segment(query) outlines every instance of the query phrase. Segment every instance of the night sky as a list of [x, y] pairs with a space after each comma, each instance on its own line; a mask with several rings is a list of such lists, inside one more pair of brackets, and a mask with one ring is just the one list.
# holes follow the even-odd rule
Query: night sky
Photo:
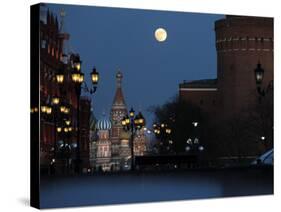
[[[92, 101], [95, 117], [100, 118], [104, 111], [109, 117], [109, 113], [115, 92], [115, 75], [118, 69], [123, 73], [123, 90], [128, 110], [132, 105], [136, 111], [141, 110], [149, 123], [153, 121], [153, 115], [146, 110], [151, 106], [162, 104], [178, 93], [178, 84], [184, 80], [192, 80], [216, 77], [216, 59], [215, 42], [214, 21], [224, 17], [221, 15], [144, 10], [112, 8], [108, 8], [89, 6], [79, 6], [47, 4], [47, 7], [57, 15], [63, 7], [66, 13], [64, 24], [65, 30], [70, 34], [69, 49], [79, 53], [82, 61], [82, 70], [87, 77], [95, 65], [100, 75], [100, 79], [97, 92], [92, 97]], [[154, 36], [154, 31], [159, 27], [166, 28], [168, 35], [166, 42], [157, 42]], [[90, 86], [90, 79], [88, 76], [87, 82]]]

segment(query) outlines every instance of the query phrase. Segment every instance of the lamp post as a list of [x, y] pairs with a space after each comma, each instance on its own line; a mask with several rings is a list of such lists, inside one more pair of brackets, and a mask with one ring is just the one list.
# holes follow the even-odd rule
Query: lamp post
[[53, 114], [54, 128], [54, 140], [53, 147], [54, 145], [53, 149], [54, 148], [53, 158], [56, 159], [57, 145], [57, 119], [56, 117], [58, 113], [57, 108], [58, 110], [58, 106], [60, 102], [60, 98], [58, 96], [54, 96], [52, 99], [53, 110]]
[[71, 125], [71, 121], [67, 118], [63, 118], [59, 126], [56, 127], [56, 129], [57, 133], [61, 135], [60, 137], [63, 139], [63, 143], [59, 143], [59, 147], [57, 157], [58, 159], [62, 159], [63, 161], [63, 171], [65, 174], [65, 170], [66, 168], [68, 174], [69, 172], [69, 158], [71, 151], [70, 140], [70, 136], [73, 129]]
[[64, 139], [65, 137], [63, 144], [63, 149], [62, 147], [63, 152], [63, 156], [66, 160], [65, 167], [66, 165], [67, 173], [69, 173], [69, 160], [71, 151], [70, 140], [70, 136], [72, 132], [72, 130], [71, 121], [67, 118], [66, 117], [63, 121], [63, 129]]
[[257, 89], [257, 91], [259, 95], [259, 102], [261, 102], [262, 97], [264, 97], [269, 91], [273, 89], [273, 80], [271, 80], [267, 86], [265, 87], [267, 88], [262, 88], [261, 86], [263, 81], [265, 72], [260, 63], [259, 61], [257, 65], [257, 66], [254, 70], [255, 78]]
[[[99, 80], [99, 74], [94, 66], [93, 70], [90, 74], [93, 87], [89, 89], [89, 88], [84, 80], [84, 73], [82, 73], [81, 68], [81, 63], [80, 56], [77, 54], [72, 54], [70, 57], [70, 63], [71, 67], [70, 78], [71, 81], [74, 85], [77, 102], [77, 108], [76, 112], [77, 120], [77, 137], [76, 158], [76, 162], [75, 171], [80, 174], [80, 165], [81, 161], [80, 156], [80, 103], [81, 90], [83, 89], [84, 92], [87, 92], [91, 94], [95, 93], [97, 88], [97, 84]], [[55, 76], [55, 80], [56, 82], [60, 87], [60, 94], [63, 95], [62, 88], [62, 86], [65, 81], [64, 68], [59, 68]], [[60, 112], [67, 115], [70, 111], [70, 107], [69, 107], [64, 104], [60, 104], [59, 108]], [[54, 99], [56, 103], [57, 99]], [[42, 109], [46, 110], [46, 107]], [[63, 129], [58, 129], [61, 130], [65, 130]], [[72, 127], [71, 130], [72, 132]]]
[[[259, 61], [257, 65], [257, 66], [254, 70], [256, 84], [258, 96], [259, 105], [258, 108], [258, 112], [261, 118], [262, 128], [263, 134], [260, 138], [266, 149], [270, 146], [268, 142], [273, 140], [273, 95], [273, 84], [273, 80], [269, 81], [269, 82], [266, 86], [262, 86], [264, 79], [265, 74], [266, 72], [262, 67]], [[262, 100], [266, 100], [263, 103]]]
[[135, 169], [135, 165], [134, 148], [134, 136], [135, 132], [145, 126], [145, 120], [141, 112], [139, 112], [136, 116], [133, 108], [131, 108], [129, 112], [129, 116], [127, 115], [124, 117], [123, 118], [121, 122], [124, 129], [124, 130], [132, 132], [131, 133], [130, 143], [131, 151], [131, 169], [132, 171]]
[[[98, 82], [99, 78], [99, 74], [96, 70], [95, 67], [91, 73], [91, 78], [93, 86], [90, 90], [87, 85], [84, 81], [84, 73], [82, 73], [81, 68], [81, 63], [79, 55], [73, 55], [72, 66], [73, 69], [71, 73], [71, 79], [74, 84], [75, 88], [77, 103], [77, 141], [76, 156], [77, 154], [75, 170], [78, 173], [80, 173], [80, 165], [81, 161], [80, 154], [80, 102], [81, 90], [82, 88], [84, 92], [88, 92], [91, 94], [95, 93], [97, 88], [96, 86]], [[85, 86], [83, 88], [82, 86], [83, 82]]]
[[[40, 106], [41, 116], [42, 120], [47, 121], [52, 121], [52, 112], [53, 110], [49, 102], [49, 96], [46, 102], [47, 103], [42, 103]], [[55, 173], [55, 149], [51, 147], [50, 146], [50, 150], [49, 148], [49, 144], [47, 148], [49, 152], [50, 161], [51, 159], [50, 166], [50, 173], [53, 174]], [[52, 154], [52, 150], [54, 151]]]
[[[204, 146], [202, 145], [200, 145], [198, 131], [199, 123], [198, 121], [194, 121], [192, 122], [193, 128], [193, 135], [192, 137], [187, 139], [185, 149], [186, 152], [193, 152], [195, 153], [199, 151], [200, 152], [202, 152], [204, 150]], [[192, 138], [193, 136], [193, 140]]]
[[165, 146], [163, 144], [166, 140], [167, 144], [165, 151], [171, 152], [173, 143], [174, 143], [171, 139], [170, 141], [172, 130], [168, 125], [169, 124], [164, 123], [158, 124], [159, 123], [154, 123], [153, 125], [153, 129], [154, 133], [157, 138], [160, 138], [161, 144], [160, 142], [161, 147]]

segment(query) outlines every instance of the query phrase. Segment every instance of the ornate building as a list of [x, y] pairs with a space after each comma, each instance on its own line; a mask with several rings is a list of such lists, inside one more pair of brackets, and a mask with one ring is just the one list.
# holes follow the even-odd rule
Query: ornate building
[[113, 170], [120, 170], [120, 164], [121, 160], [120, 153], [120, 147], [121, 141], [120, 137], [122, 130], [123, 132], [123, 127], [121, 122], [124, 116], [125, 117], [128, 113], [127, 108], [122, 90], [122, 80], [123, 76], [121, 72], [119, 70], [116, 75], [116, 90], [111, 110], [110, 114], [112, 123], [111, 135], [112, 149], [112, 160]]
[[145, 154], [148, 150], [148, 142], [147, 138], [145, 134], [145, 130], [143, 129], [139, 129], [141, 130], [137, 131], [134, 139], [134, 155], [137, 156], [141, 156], [145, 155]]
[[[65, 163], [66, 158], [61, 147], [61, 143], [71, 146], [77, 146], [77, 131], [75, 129], [77, 125], [77, 98], [75, 90], [75, 86], [71, 79], [72, 61], [73, 53], [67, 51], [67, 42], [69, 42], [70, 36], [64, 29], [63, 20], [66, 12], [61, 11], [59, 19], [47, 8], [45, 4], [40, 4], [40, 91], [40, 106], [41, 110], [40, 117], [40, 166], [42, 173], [47, 171], [53, 163], [57, 173], [61, 172]], [[90, 99], [81, 96], [80, 103], [80, 118], [79, 123], [81, 127], [80, 134], [81, 147], [80, 150], [83, 170], [86, 170], [89, 165], [89, 127], [90, 105]], [[59, 85], [56, 80], [56, 73], [62, 73], [64, 77], [63, 83]], [[66, 127], [65, 120], [70, 121], [69, 130]], [[54, 97], [59, 99], [55, 105], [53, 101]], [[46, 107], [50, 109], [46, 114]], [[62, 107], [67, 108], [67, 110], [62, 110]], [[73, 153], [73, 159], [75, 157]]]
[[108, 171], [113, 168], [112, 167], [111, 149], [112, 149], [111, 145], [110, 136], [110, 132], [112, 125], [110, 121], [104, 117], [98, 121], [96, 125], [98, 137], [96, 144], [96, 157], [95, 166], [96, 170]]
[[123, 170], [129, 170], [131, 166], [131, 157], [130, 140], [130, 135], [129, 133], [122, 130], [121, 134], [120, 135], [120, 145], [119, 149], [120, 155], [120, 169]]
[[91, 109], [90, 120], [90, 126], [89, 130], [90, 130], [89, 134], [90, 138], [89, 145], [89, 159], [90, 167], [95, 168], [96, 152], [97, 135], [96, 133], [97, 129], [96, 128], [96, 124], [97, 122], [93, 113]]
[[[100, 120], [97, 123], [94, 128], [94, 120], [92, 119], [90, 126], [91, 126], [90, 157], [90, 163], [93, 170], [100, 171], [125, 171], [131, 169], [131, 151], [130, 142], [131, 136], [130, 132], [124, 131], [121, 121], [128, 114], [124, 96], [122, 90], [122, 81], [123, 75], [119, 70], [116, 75], [116, 90], [110, 114], [110, 121], [104, 118], [104, 117]], [[134, 150], [135, 156], [143, 156], [147, 150], [147, 140], [143, 129], [136, 133], [134, 140]]]
[[[67, 115], [74, 127], [76, 123], [75, 117], [77, 101], [73, 85], [70, 79], [70, 73], [67, 69], [69, 68], [69, 64], [64, 62], [68, 58], [67, 52], [64, 52], [65, 43], [69, 40], [70, 35], [63, 30], [62, 26], [62, 22], [59, 23], [57, 16], [50, 12], [44, 4], [41, 4], [40, 9], [40, 105], [41, 109], [40, 124], [40, 163], [42, 171], [48, 169], [49, 164], [56, 160], [57, 167], [60, 166], [61, 161], [54, 157], [54, 144], [62, 140], [66, 141], [70, 143], [75, 140], [76, 136], [75, 132], [73, 131], [66, 136], [63, 130], [59, 134], [55, 127], [61, 127], [61, 120], [67, 114], [61, 114], [58, 107], [63, 104], [69, 107], [70, 111]], [[63, 85], [59, 86], [56, 82], [55, 75], [60, 70], [64, 71], [65, 79]], [[59, 97], [61, 102], [57, 105], [53, 105], [52, 100], [53, 97]], [[43, 112], [43, 107], [48, 105], [51, 109], [49, 114]], [[60, 150], [58, 146], [56, 151]], [[69, 140], [65, 138], [69, 136]]]

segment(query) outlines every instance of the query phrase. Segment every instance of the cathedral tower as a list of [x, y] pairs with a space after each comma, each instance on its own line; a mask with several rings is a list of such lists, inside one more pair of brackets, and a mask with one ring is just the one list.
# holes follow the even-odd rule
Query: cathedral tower
[[123, 127], [121, 123], [122, 118], [128, 114], [127, 109], [125, 102], [124, 96], [122, 90], [122, 80], [123, 76], [121, 72], [119, 70], [116, 75], [116, 90], [111, 110], [111, 120], [112, 122], [111, 137], [112, 153], [111, 151], [112, 156], [112, 160], [113, 170], [120, 170], [120, 165], [121, 160], [120, 153], [120, 144], [121, 140], [120, 138], [122, 130], [123, 132]]

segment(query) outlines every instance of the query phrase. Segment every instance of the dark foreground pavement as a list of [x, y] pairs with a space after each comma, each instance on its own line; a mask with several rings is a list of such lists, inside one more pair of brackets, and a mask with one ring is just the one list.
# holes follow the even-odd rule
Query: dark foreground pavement
[[89, 176], [49, 177], [42, 177], [40, 198], [41, 202], [41, 208], [70, 207], [78, 206], [99, 205], [146, 202], [199, 199], [206, 198], [213, 198], [256, 195], [264, 195], [273, 194], [273, 168], [236, 168], [234, 169], [220, 169], [198, 170], [174, 171], [143, 172], [133, 173], [129, 172], [125, 173], [116, 173], [98, 174]]

